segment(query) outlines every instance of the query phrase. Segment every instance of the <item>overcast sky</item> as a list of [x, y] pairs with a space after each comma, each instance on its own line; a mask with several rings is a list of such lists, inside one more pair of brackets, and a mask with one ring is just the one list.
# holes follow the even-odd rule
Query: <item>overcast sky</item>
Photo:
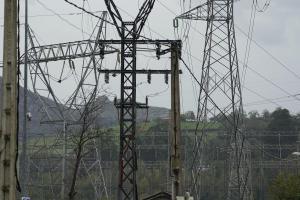
[[[253, 36], [254, 41], [251, 45], [249, 61], [244, 83], [243, 96], [245, 111], [266, 109], [273, 110], [279, 106], [287, 108], [294, 113], [300, 112], [300, 70], [299, 66], [300, 58], [300, 11], [300, 0], [271, 0], [267, 9], [263, 12], [256, 12]], [[49, 44], [76, 40], [87, 39], [97, 20], [86, 14], [68, 15], [72, 13], [82, 13], [62, 0], [29, 0], [29, 23], [41, 44]], [[181, 13], [183, 8], [182, 1], [188, 6], [188, 0], [158, 0], [144, 30], [143, 34], [154, 39], [175, 39], [172, 19]], [[142, 76], [138, 80], [139, 84], [138, 93], [138, 100], [143, 101], [146, 95], [150, 95], [159, 92], [159, 94], [150, 99], [150, 105], [170, 107], [169, 89], [164, 83], [164, 76], [153, 77], [153, 85], [144, 84], [147, 78]], [[239, 60], [243, 61], [246, 48], [246, 38], [241, 30], [247, 33], [250, 21], [252, 0], [241, 0], [236, 2], [235, 9], [235, 21]], [[196, 76], [200, 78], [200, 71], [204, 44], [202, 34], [205, 34], [205, 22], [192, 22], [188, 37], [185, 38], [184, 51], [186, 52], [186, 44], [191, 43], [192, 63]], [[198, 88], [194, 88], [195, 84], [185, 68], [181, 66], [183, 73], [181, 78], [182, 100], [182, 111], [196, 110], [196, 100]], [[142, 0], [115, 0], [116, 4], [122, 9], [121, 13], [124, 19], [131, 20], [137, 13]], [[153, 67], [157, 69], [169, 67], [169, 58], [164, 58], [157, 62], [153, 57], [138, 57], [141, 68]], [[102, 0], [84, 0], [84, 6], [87, 10], [94, 11], [106, 10]], [[55, 86], [57, 93], [62, 99], [66, 98], [72, 89], [73, 84], [69, 82]], [[106, 91], [119, 96], [119, 79], [111, 79], [110, 85], [105, 85], [101, 82]], [[0, 0], [0, 46], [3, 45], [3, 7], [4, 0]], [[106, 68], [113, 67], [117, 56], [112, 56], [105, 59]], [[107, 39], [117, 38], [115, 28], [109, 25]], [[192, 0], [192, 7], [204, 1]], [[259, 7], [263, 7], [265, 0], [259, 0]], [[182, 59], [188, 60], [189, 56], [184, 52]], [[82, 6], [83, 0], [72, 0]], [[2, 47], [0, 53], [0, 61], [2, 61]], [[270, 98], [274, 103], [265, 100]], [[241, 70], [244, 65], [240, 63]], [[294, 96], [299, 94], [298, 99]]]

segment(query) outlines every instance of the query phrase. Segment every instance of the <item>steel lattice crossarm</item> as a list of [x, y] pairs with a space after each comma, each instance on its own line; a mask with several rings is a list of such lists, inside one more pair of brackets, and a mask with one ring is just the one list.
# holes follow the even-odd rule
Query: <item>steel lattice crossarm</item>
[[[70, 59], [83, 58], [89, 57], [93, 55], [96, 56], [103, 56], [107, 54], [117, 53], [119, 50], [109, 45], [118, 44], [122, 42], [119, 40], [102, 40], [98, 41], [92, 40], [85, 40], [81, 41], [78, 41], [62, 43], [39, 46], [36, 46], [28, 50], [29, 58], [29, 63], [36, 63], [36, 62], [40, 63], [54, 61]], [[169, 47], [172, 42], [179, 42], [181, 41], [161, 40], [138, 40], [136, 44], [144, 44], [146, 45], [150, 44], [157, 45], [156, 49], [160, 48], [160, 44]], [[165, 49], [166, 50], [159, 51], [158, 55], [166, 54], [169, 50], [169, 48]], [[24, 54], [20, 60], [20, 64], [24, 64]], [[94, 44], [98, 43], [98, 45]]]
[[[151, 48], [147, 47], [149, 51], [150, 50], [156, 50], [157, 54], [158, 55], [162, 55], [170, 52], [171, 46], [172, 44], [176, 43], [181, 46], [181, 40], [162, 40], [144, 39], [135, 40], [131, 39], [125, 40], [129, 42], [133, 42], [137, 45], [152, 45], [155, 47]], [[116, 44], [114, 45], [118, 45], [122, 44], [122, 40], [103, 40], [99, 41], [100, 45], [105, 46], [110, 46]], [[137, 46], [137, 51], [139, 51], [139, 49]], [[165, 49], [162, 49], [162, 47], [165, 47]]]
[[[228, 18], [232, 19], [232, 15], [227, 15], [227, 10], [228, 6], [226, 1], [218, 1], [218, 7], [212, 6], [210, 6], [216, 2], [215, 0], [208, 0], [207, 2], [200, 5], [176, 17], [175, 19], [180, 19], [199, 20], [203, 20], [207, 21], [211, 20], [218, 21], [224, 21], [228, 20]], [[213, 14], [213, 15], [211, 14], [212, 12]]]
[[[160, 40], [144, 39], [134, 40], [130, 39], [126, 41], [131, 41], [136, 43], [137, 45], [141, 44], [148, 45], [162, 45], [167, 47], [171, 47], [171, 44], [174, 43], [181, 43], [181, 40]], [[122, 40], [102, 40], [98, 42], [103, 45], [116, 44], [121, 44]]]
[[[140, 40], [131, 41], [132, 42], [139, 46], [136, 47], [136, 51], [155, 51], [156, 53], [157, 58], [159, 59], [160, 57], [161, 56], [171, 52], [171, 45], [174, 44], [175, 44], [180, 47], [182, 46], [182, 41], [180, 40], [161, 40], [143, 39], [138, 39]], [[103, 46], [108, 46], [112, 47], [112, 45], [120, 45], [122, 44], [122, 40], [102, 40], [98, 42]], [[144, 47], [142, 47], [142, 45], [147, 45]], [[151, 45], [154, 47], [149, 47], [149, 45]], [[129, 41], [130, 43], [130, 40], [128, 40]]]
[[[171, 74], [171, 70], [150, 70], [142, 69], [140, 70], [139, 70], [134, 71], [138, 74]], [[115, 74], [122, 73], [122, 71], [120, 70], [116, 70], [102, 69], [97, 70], [101, 73], [110, 73]], [[180, 75], [182, 73], [181, 69], [180, 71]], [[127, 71], [125, 72], [129, 72], [131, 71]]]
[[175, 19], [184, 19], [201, 20], [208, 20], [208, 2], [205, 3], [200, 5], [176, 17]]
[[[39, 63], [53, 61], [64, 60], [69, 59], [84, 58], [92, 56], [104, 56], [105, 54], [109, 54], [119, 52], [119, 50], [108, 45], [104, 46], [100, 44], [96, 45], [97, 41], [93, 40], [84, 40], [82, 41], [78, 41], [62, 43], [48, 45], [31, 47], [28, 52], [29, 56], [29, 63]], [[20, 58], [20, 63], [24, 65], [24, 55]]]
[[[91, 99], [95, 98], [95, 92], [83, 92], [86, 91], [96, 91], [99, 81], [96, 68], [99, 67], [96, 63], [103, 59], [104, 55], [110, 53], [118, 52], [118, 50], [112, 47], [105, 46], [101, 46], [100, 41], [106, 38], [105, 24], [106, 12], [103, 12], [101, 21], [100, 19], [95, 28], [95, 36], [88, 40], [46, 45], [42, 46], [38, 42], [33, 30], [29, 28], [28, 33], [29, 43], [30, 41], [29, 56], [29, 68], [34, 92], [40, 96], [46, 96], [56, 103], [54, 105], [50, 105], [41, 98], [39, 98], [42, 104], [42, 121], [48, 123], [52, 122], [55, 123], [61, 122], [67, 120], [72, 122], [77, 120], [70, 111], [75, 108], [85, 105], [85, 102], [81, 99]], [[79, 82], [74, 91], [68, 97], [64, 103], [57, 97], [55, 92], [52, 88], [52, 84], [54, 81], [59, 83], [63, 82], [61, 78], [64, 71], [65, 61], [60, 69], [61, 73], [60, 77], [56, 77], [52, 75], [53, 71], [49, 71], [47, 63], [51, 61], [53, 62], [63, 60], [69, 60], [69, 65], [71, 70], [75, 70], [75, 62], [72, 61], [77, 58], [87, 58], [88, 60], [80, 73], [82, 74], [80, 77]], [[93, 74], [92, 79], [87, 80], [89, 75]], [[20, 61], [20, 64], [24, 63], [23, 56]], [[85, 98], [81, 98], [83, 94]]]

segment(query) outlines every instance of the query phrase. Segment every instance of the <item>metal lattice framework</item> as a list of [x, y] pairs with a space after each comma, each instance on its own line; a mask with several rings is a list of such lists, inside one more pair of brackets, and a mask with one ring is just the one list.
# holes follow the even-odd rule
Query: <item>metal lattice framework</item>
[[[136, 197], [137, 193], [136, 189], [133, 188], [136, 187], [136, 183], [135, 174], [137, 170], [136, 159], [135, 135], [136, 129], [136, 109], [148, 109], [148, 103], [146, 98], [146, 103], [136, 103], [136, 76], [143, 74], [151, 77], [154, 74], [160, 74], [165, 75], [165, 81], [168, 82], [168, 75], [173, 73], [172, 70], [166, 69], [161, 70], [159, 69], [137, 69], [136, 63], [137, 51], [138, 53], [137, 44], [142, 50], [146, 48], [154, 52], [155, 51], [158, 58], [163, 55], [171, 52], [172, 47], [178, 50], [178, 54], [180, 54], [181, 48], [181, 40], [168, 40], [134, 39], [130, 39], [131, 36], [125, 36], [130, 38], [129, 39], [113, 40], [104, 40], [100, 42], [105, 45], [121, 45], [121, 69], [103, 69], [98, 71], [108, 76], [110, 75], [121, 74], [121, 96], [120, 101], [115, 100], [116, 106], [119, 110], [120, 116], [120, 145], [119, 176], [118, 199], [130, 199]], [[126, 28], [125, 25], [123, 30], [127, 32], [129, 27], [132, 28], [132, 23], [128, 22]], [[178, 55], [173, 58], [174, 60], [179, 59]], [[181, 69], [177, 71], [181, 74]], [[152, 48], [148, 46], [153, 46]]]
[[[54, 101], [50, 103], [39, 95], [37, 96], [43, 105], [42, 111], [43, 115], [42, 122], [47, 123], [51, 123], [76, 124], [79, 117], [77, 112], [83, 110], [85, 104], [96, 97], [100, 74], [105, 72], [105, 77], [110, 74], [121, 74], [121, 94], [120, 101], [116, 101], [116, 105], [120, 113], [120, 145], [119, 168], [120, 173], [119, 177], [118, 196], [119, 199], [138, 199], [136, 179], [137, 164], [135, 146], [136, 116], [136, 108], [147, 108], [147, 102], [143, 104], [136, 102], [136, 74], [147, 74], [148, 76], [154, 74], [164, 74], [167, 82], [171, 70], [138, 70], [136, 66], [136, 61], [137, 45], [152, 45], [157, 57], [171, 52], [171, 44], [181, 49], [181, 41], [169, 40], [163, 40], [139, 39], [143, 26], [153, 7], [155, 1], [145, 1], [134, 22], [124, 22], [118, 12], [115, 5], [112, 1], [106, 1], [107, 6], [119, 34], [122, 40], [105, 40], [102, 36], [103, 21], [99, 28], [98, 33], [95, 39], [43, 46], [34, 44], [33, 39], [37, 39], [32, 32], [30, 33], [31, 48], [29, 51], [29, 59], [30, 69], [34, 92], [37, 94], [43, 93], [43, 95]], [[48, 62], [53, 61], [63, 61], [63, 70], [66, 66], [75, 72], [75, 64], [74, 59], [89, 57], [90, 59], [82, 69], [76, 88], [70, 97], [62, 103], [55, 93], [52, 87], [53, 79]], [[109, 54], [120, 51], [110, 45], [121, 45], [121, 70], [112, 70], [102, 69], [102, 60], [105, 54]], [[66, 169], [65, 162], [66, 158], [62, 157], [62, 168]], [[53, 81], [59, 83], [63, 80], [60, 77]], [[92, 83], [87, 78], [91, 76], [93, 77]], [[65, 144], [68, 139], [64, 136]], [[66, 147], [62, 150], [66, 153]], [[69, 62], [65, 63], [66, 59]]]
[[136, 110], [137, 106], [136, 99], [136, 40], [138, 39], [145, 22], [153, 7], [155, 1], [145, 1], [135, 21], [131, 22], [124, 22], [116, 6], [113, 1], [106, 0], [105, 2], [111, 17], [113, 20], [121, 39], [121, 100], [119, 105], [120, 111], [120, 141], [119, 170], [119, 182], [118, 199], [138, 199], [136, 176], [137, 167], [136, 148], [135, 140], [136, 122]]
[[[44, 106], [42, 110], [44, 115], [42, 121], [45, 122], [51, 122], [76, 121], [79, 117], [74, 117], [73, 109], [80, 110], [89, 100], [95, 98], [98, 87], [99, 79], [99, 74], [98, 69], [101, 68], [103, 55], [118, 52], [118, 50], [108, 46], [104, 46], [96, 42], [104, 39], [104, 30], [106, 26], [103, 20], [99, 22], [99, 26], [94, 40], [88, 40], [64, 43], [48, 45], [39, 45], [32, 30], [30, 29], [29, 34], [30, 48], [28, 53], [29, 61], [29, 68], [34, 92], [51, 99], [54, 103], [54, 105], [47, 105], [50, 103], [41, 97], [39, 98]], [[73, 60], [77, 58], [90, 58], [80, 72], [80, 76], [77, 80], [77, 86], [71, 95], [63, 102], [60, 99], [54, 91], [52, 87], [53, 83], [62, 83], [62, 74], [66, 72], [69, 68], [72, 74], [77, 74], [75, 67], [75, 63]], [[63, 66], [59, 69], [61, 72], [61, 76], [55, 79], [48, 64], [52, 61], [63, 61]], [[106, 13], [102, 15], [105, 19], [107, 14]], [[25, 62], [23, 59], [20, 60], [21, 64]]]
[[[128, 22], [124, 21], [121, 16], [115, 3], [111, 0], [105, 0], [106, 5], [119, 35], [121, 39], [120, 41], [110, 41], [112, 42], [121, 44], [121, 68], [120, 72], [121, 76], [121, 86], [120, 103], [116, 104], [120, 111], [120, 144], [119, 167], [119, 175], [118, 198], [120, 200], [127, 200], [138, 199], [136, 176], [137, 168], [136, 145], [135, 141], [136, 133], [136, 108], [147, 108], [147, 103], [143, 105], [136, 103], [136, 83], [137, 67], [136, 65], [137, 43], [139, 43], [140, 34], [151, 11], [156, 0], [146, 0], [141, 7], [137, 16], [134, 21]], [[158, 40], [155, 44], [161, 44]], [[154, 41], [147, 41], [150, 43], [154, 43]]]
[[192, 169], [192, 183], [191, 190], [192, 194], [196, 199], [200, 199], [201, 195], [201, 182], [202, 168], [205, 164], [207, 157], [205, 153], [205, 139], [207, 135], [206, 129], [211, 118], [217, 119], [223, 119], [224, 125], [229, 134], [228, 145], [229, 149], [228, 156], [228, 173], [225, 196], [224, 198], [228, 200], [244, 200], [252, 199], [250, 179], [251, 181], [250, 168], [250, 156], [244, 134], [242, 129], [243, 113], [241, 87], [237, 54], [235, 33], [233, 15], [233, 0], [207, 0], [207, 2], [177, 17], [179, 19], [202, 20], [207, 22], [205, 38], [205, 43], [202, 68], [201, 85], [199, 98], [198, 115], [198, 120], [202, 125], [198, 127], [201, 131], [201, 135], [196, 136], [193, 162]]
[[[136, 40], [136, 24], [131, 22], [126, 23], [124, 22], [122, 26], [121, 38], [124, 40], [121, 49], [121, 70], [128, 71], [132, 71], [128, 73], [121, 73], [121, 92], [120, 115], [120, 128], [121, 133], [120, 150], [120, 155], [119, 160], [121, 170], [119, 179], [119, 198], [124, 195], [124, 199], [137, 199], [136, 171], [137, 169], [137, 160], [135, 150], [136, 149], [135, 138], [136, 122], [135, 124], [136, 116], [136, 72], [135, 74], [136, 66], [136, 43], [131, 41]], [[133, 188], [127, 186], [133, 182]], [[127, 34], [125, 28], [130, 30]]]
[[[101, 68], [104, 55], [118, 52], [118, 50], [101, 44], [97, 42], [106, 38], [106, 22], [107, 12], [102, 12], [102, 18], [97, 24], [93, 34], [89, 40], [71, 42], [41, 46], [39, 44], [32, 30], [28, 29], [30, 46], [28, 53], [28, 63], [32, 84], [32, 88], [36, 96], [35, 97], [41, 105], [40, 120], [40, 124], [52, 124], [56, 127], [60, 125], [59, 132], [56, 137], [58, 143], [50, 144], [43, 144], [41, 150], [36, 144], [34, 150], [29, 157], [30, 167], [36, 167], [38, 174], [41, 178], [36, 179], [33, 181], [40, 181], [43, 183], [31, 182], [34, 180], [29, 180], [29, 184], [35, 184], [38, 188], [41, 184], [45, 192], [51, 194], [53, 199], [64, 198], [66, 194], [66, 171], [67, 167], [74, 159], [70, 154], [70, 150], [68, 150], [67, 143], [71, 131], [76, 132], [74, 124], [80, 125], [88, 106], [93, 106], [97, 100], [99, 93], [99, 70]], [[108, 197], [97, 145], [92, 141], [87, 145], [93, 154], [93, 158], [81, 160], [79, 170], [84, 171], [93, 187], [96, 199]], [[61, 99], [53, 87], [54, 84], [64, 84], [65, 80], [73, 78], [76, 83], [75, 88], [65, 101]], [[60, 61], [63, 67], [59, 68], [60, 74], [57, 74], [51, 67], [51, 62], [58, 62]], [[49, 161], [47, 166], [42, 162], [38, 162], [40, 166], [34, 164], [33, 160], [38, 161], [37, 154], [43, 154], [41, 158]], [[49, 176], [44, 179], [45, 175], [43, 171], [45, 167], [49, 167]], [[76, 68], [78, 63], [75, 59], [81, 59], [84, 61], [80, 64], [80, 68]], [[19, 63], [24, 63], [24, 55]], [[60, 193], [57, 189], [57, 185], [61, 188]], [[67, 71], [69, 71], [70, 76], [66, 76]], [[47, 157], [50, 155], [56, 157]], [[49, 199], [49, 196], [44, 198]]]
[[[62, 160], [64, 156], [67, 161], [66, 165], [70, 168], [72, 167], [72, 163], [75, 159], [72, 153], [73, 149], [77, 147], [69, 143], [66, 147], [66, 154], [64, 155], [62, 150], [64, 142], [62, 138], [58, 135], [55, 136], [39, 134], [29, 138], [28, 151], [28, 163], [30, 178], [27, 184], [30, 194], [35, 197], [38, 196], [40, 200], [60, 199], [60, 192], [62, 180], [61, 172], [62, 166]], [[106, 184], [103, 173], [101, 157], [99, 150], [99, 144], [96, 140], [92, 140], [87, 144], [85, 149], [90, 153], [82, 159], [79, 171], [81, 180], [82, 179], [89, 182], [88, 183], [91, 187], [91, 192], [93, 192], [95, 199], [104, 198], [108, 198], [108, 193]]]
[[[40, 46], [35, 46], [30, 49], [28, 53], [31, 57], [29, 61], [29, 63], [40, 63], [53, 61], [64, 60], [69, 59], [84, 58], [92, 56], [97, 56], [112, 53], [114, 53], [118, 50], [111, 48], [113, 47], [105, 46], [107, 47], [101, 46], [96, 44], [97, 40], [85, 40], [81, 41], [78, 41], [62, 43], [48, 45]], [[22, 65], [24, 63], [23, 56], [21, 60]], [[106, 49], [105, 51], [104, 53], [104, 49]]]

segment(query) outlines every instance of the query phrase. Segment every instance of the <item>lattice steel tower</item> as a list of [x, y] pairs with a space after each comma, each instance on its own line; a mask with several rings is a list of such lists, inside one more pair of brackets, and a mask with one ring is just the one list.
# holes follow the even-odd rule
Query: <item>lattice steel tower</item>
[[223, 124], [229, 137], [226, 146], [228, 150], [228, 161], [226, 173], [227, 177], [225, 185], [225, 190], [224, 199], [229, 200], [244, 200], [252, 199], [251, 188], [250, 157], [242, 128], [243, 112], [240, 77], [239, 72], [233, 14], [234, 6], [234, 0], [207, 0], [205, 3], [186, 12], [177, 17], [177, 19], [202, 20], [207, 22], [205, 38], [205, 43], [202, 67], [201, 84], [200, 92], [199, 96], [198, 119], [203, 125], [199, 126], [200, 135], [197, 135], [195, 140], [194, 161], [192, 165], [192, 178], [191, 191], [195, 199], [200, 199], [201, 194], [201, 170], [206, 163], [205, 144], [204, 138], [207, 134], [206, 130], [211, 123], [210, 118], [222, 118]]
[[[176, 49], [181, 49], [181, 41], [163, 40], [153, 40], [141, 36], [141, 32], [152, 10], [156, 0], [145, 0], [138, 13], [134, 21], [124, 21], [116, 5], [113, 0], [105, 0], [108, 11], [113, 21], [121, 40], [109, 40], [102, 42], [106, 44], [117, 44], [121, 45], [121, 70], [104, 70], [104, 73], [119, 73], [121, 78], [120, 89], [120, 100], [116, 104], [120, 114], [120, 144], [119, 167], [119, 175], [118, 198], [120, 200], [137, 200], [138, 198], [136, 174], [137, 170], [136, 139], [136, 118], [137, 109], [148, 108], [147, 99], [145, 104], [138, 103], [136, 100], [136, 89], [137, 85], [136, 80], [137, 74], [144, 74], [146, 73], [151, 76], [151, 74], [170, 74], [171, 70], [155, 70], [151, 69], [145, 70], [139, 70], [137, 66], [137, 53], [140, 49], [136, 45], [154, 45], [156, 46], [155, 50], [158, 58], [162, 55], [170, 52], [176, 55]], [[180, 56], [173, 56], [176, 61]], [[162, 50], [161, 47], [167, 48]]]

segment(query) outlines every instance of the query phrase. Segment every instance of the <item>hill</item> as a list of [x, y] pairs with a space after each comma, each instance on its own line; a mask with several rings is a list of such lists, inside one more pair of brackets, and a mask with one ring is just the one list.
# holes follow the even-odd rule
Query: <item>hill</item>
[[[46, 123], [41, 124], [41, 120], [43, 116], [43, 102], [49, 107], [54, 107], [55, 103], [50, 99], [36, 94], [31, 91], [28, 91], [28, 112], [31, 112], [32, 117], [28, 124], [28, 128], [30, 133], [34, 135], [37, 134], [49, 134], [55, 132], [59, 129], [61, 130], [62, 125], [60, 124], [57, 125]], [[97, 100], [98, 103], [102, 105], [102, 109], [98, 112], [98, 116], [96, 120], [96, 127], [105, 127], [116, 126], [118, 123], [118, 114], [117, 110], [114, 105], [114, 103], [105, 96], [100, 96]], [[150, 107], [147, 116], [146, 110], [138, 110], [137, 115], [137, 121], [144, 121], [147, 117], [148, 120], [159, 119], [163, 119], [168, 118], [169, 114], [169, 109], [164, 108], [160, 107]], [[20, 87], [19, 92], [19, 129], [21, 133], [23, 131], [22, 127], [24, 111], [23, 109], [24, 95], [24, 91], [23, 87]], [[0, 96], [2, 96], [2, 77], [0, 77]], [[50, 115], [56, 115], [50, 108], [48, 111]], [[78, 115], [75, 110], [72, 114]], [[0, 102], [1, 103], [2, 98]]]

